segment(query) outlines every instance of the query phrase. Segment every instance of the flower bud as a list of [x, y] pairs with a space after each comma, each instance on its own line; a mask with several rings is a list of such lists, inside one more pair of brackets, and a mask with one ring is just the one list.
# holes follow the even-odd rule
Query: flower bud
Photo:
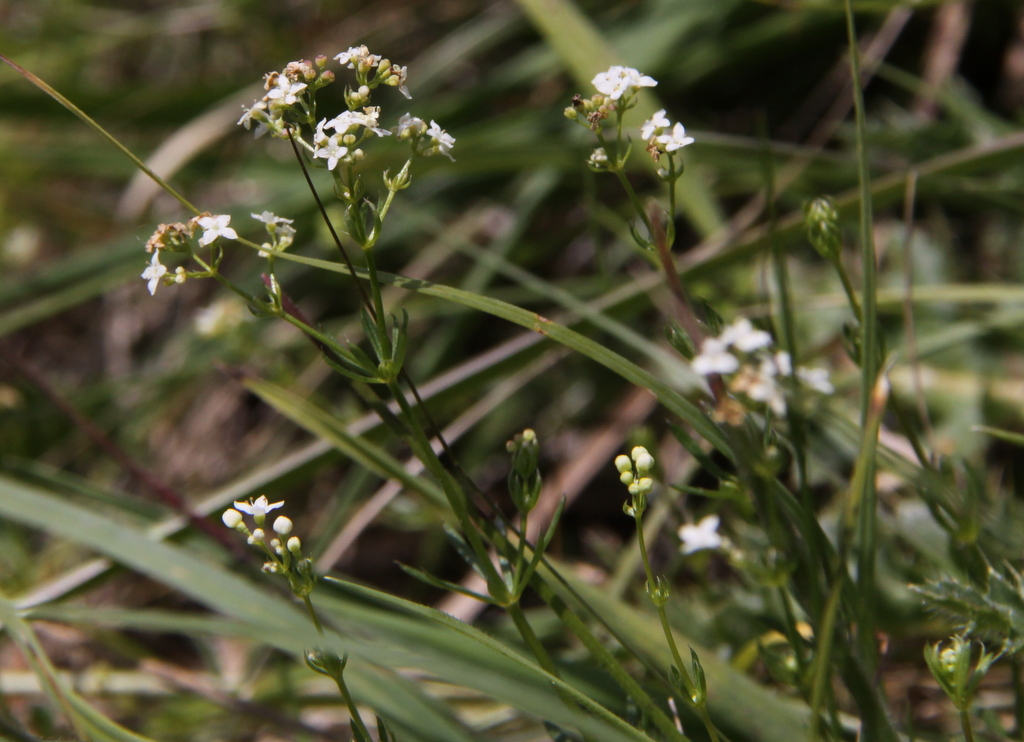
[[293, 527], [292, 521], [288, 518], [284, 516], [279, 516], [275, 521], [273, 525], [273, 530], [280, 535], [286, 535], [290, 533]]
[[621, 473], [632, 472], [632, 464], [629, 457], [625, 455], [620, 455], [615, 458], [614, 463], [617, 470]]
[[625, 485], [629, 486], [633, 484], [634, 480], [634, 474], [630, 471], [625, 471], [620, 474], [620, 481]]
[[650, 455], [645, 447], [641, 446], [635, 446], [631, 451], [631, 457], [634, 462], [638, 461], [638, 457], [644, 454]]
[[841, 249], [841, 235], [838, 222], [838, 213], [831, 199], [823, 197], [813, 200], [805, 206], [805, 224], [809, 240], [818, 253], [828, 260], [834, 261], [838, 259]]
[[225, 526], [233, 529], [242, 523], [243, 517], [241, 513], [233, 508], [228, 508], [222, 515], [222, 520]]
[[568, 119], [574, 121], [578, 120], [578, 114], [575, 108], [571, 106], [564, 108], [564, 116]]
[[301, 550], [302, 546], [299, 537], [294, 536], [289, 538], [286, 545], [288, 550], [293, 554], [297, 555], [301, 554]]
[[315, 65], [322, 69], [326, 64], [329, 58], [325, 55], [317, 55], [314, 60]]
[[648, 453], [646, 452], [639, 455], [636, 459], [636, 468], [638, 473], [643, 474], [650, 472], [653, 468], [655, 463], [653, 457]]

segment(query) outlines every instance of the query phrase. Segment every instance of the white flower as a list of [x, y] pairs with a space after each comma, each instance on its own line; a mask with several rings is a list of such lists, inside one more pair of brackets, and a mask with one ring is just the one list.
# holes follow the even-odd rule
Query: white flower
[[406, 85], [408, 75], [407, 66], [393, 65], [392, 68], [393, 75], [387, 82], [387, 84], [398, 87], [399, 91], [408, 99], [412, 97]]
[[741, 389], [751, 400], [765, 403], [778, 415], [784, 415], [786, 411], [786, 404], [783, 390], [776, 380], [779, 369], [771, 357], [762, 359], [757, 371], [753, 371], [748, 365], [746, 369]]
[[681, 541], [681, 552], [686, 555], [702, 550], [719, 548], [723, 543], [723, 539], [717, 532], [720, 522], [718, 515], [708, 515], [695, 525], [691, 524], [683, 524], [677, 532]]
[[672, 129], [671, 133], [658, 136], [656, 140], [667, 152], [671, 152], [693, 143], [695, 141], [693, 137], [686, 136], [684, 126], [677, 122]]
[[197, 222], [200, 227], [204, 229], [204, 233], [198, 242], [199, 246], [205, 246], [211, 243], [219, 237], [223, 237], [227, 239], [237, 239], [238, 236], [234, 229], [227, 227], [231, 219], [230, 215], [219, 215], [215, 216], [206, 216], [198, 218]]
[[604, 148], [600, 147], [596, 147], [593, 151], [587, 161], [590, 166], [594, 168], [602, 168], [608, 161], [608, 156]]
[[237, 510], [229, 507], [222, 515], [222, 522], [229, 528], [234, 529], [242, 522], [243, 518], [242, 514]]
[[378, 120], [381, 107], [365, 106], [363, 112], [351, 111], [344, 111], [332, 120], [323, 122], [318, 127], [318, 132], [322, 132], [322, 128], [333, 128], [340, 134], [345, 134], [352, 128], [356, 126], [363, 126], [380, 136], [390, 136], [392, 132], [378, 127]]
[[335, 56], [335, 60], [351, 69], [356, 69], [357, 65], [368, 67], [374, 67], [380, 62], [381, 58], [379, 55], [374, 55], [370, 54], [368, 49], [364, 44], [357, 47], [351, 47], [347, 50]]
[[650, 77], [642, 74], [635, 69], [621, 66], [612, 66], [609, 70], [596, 75], [592, 82], [598, 91], [614, 100], [618, 100], [624, 93], [637, 91], [642, 87], [652, 87], [657, 85], [657, 81]]
[[327, 159], [328, 170], [333, 170], [336, 166], [339, 160], [347, 155], [349, 151], [347, 147], [341, 145], [341, 136], [337, 134], [331, 136], [322, 144], [317, 146], [314, 155], [319, 158]]
[[286, 535], [291, 532], [293, 525], [292, 521], [288, 518], [284, 516], [278, 516], [274, 522], [273, 526], [273, 530], [280, 535]]
[[774, 355], [774, 362], [779, 374], [784, 376], [788, 376], [792, 374], [792, 363], [790, 355], [787, 351], [780, 351]]
[[404, 113], [399, 119], [395, 130], [398, 137], [403, 139], [421, 135], [426, 129], [426, 125], [423, 120], [408, 113]]
[[269, 211], [264, 211], [260, 214], [251, 213], [251, 217], [268, 225], [289, 224], [293, 223], [293, 220], [277, 216]]
[[641, 127], [641, 136], [644, 140], [648, 140], [657, 135], [661, 134], [663, 130], [671, 126], [671, 123], [665, 115], [665, 109], [661, 109], [649, 120], [644, 123]]
[[758, 349], [767, 347], [772, 344], [771, 335], [764, 331], [755, 329], [750, 321], [746, 318], [742, 318], [723, 331], [719, 337], [720, 341], [726, 345], [735, 347], [739, 350], [748, 353]]
[[159, 262], [159, 251], [154, 250], [151, 259], [150, 264], [141, 275], [142, 278], [148, 281], [148, 289], [150, 294], [154, 295], [161, 278], [167, 273], [167, 268]]
[[294, 83], [283, 75], [279, 75], [275, 86], [267, 93], [266, 98], [271, 101], [278, 101], [288, 106], [293, 105], [297, 102], [297, 95], [308, 86], [304, 83]]
[[247, 109], [243, 108], [244, 112], [236, 124], [244, 126], [246, 130], [249, 130], [253, 121], [257, 121], [257, 127], [255, 131], [255, 138], [259, 138], [267, 132], [269, 128], [266, 122], [267, 118], [266, 110], [267, 106], [265, 102], [261, 101], [257, 101], [251, 108]]
[[248, 502], [235, 501], [234, 506], [240, 511], [257, 517], [261, 517], [265, 516], [267, 512], [282, 507], [284, 503], [282, 500], [276, 503], [268, 503], [266, 496], [262, 495], [257, 498]]
[[739, 367], [739, 361], [735, 356], [728, 352], [726, 343], [718, 339], [710, 338], [704, 340], [701, 349], [701, 353], [692, 360], [691, 366], [696, 373], [706, 376], [714, 373], [727, 374], [736, 371]]
[[816, 391], [826, 394], [832, 394], [835, 390], [829, 379], [829, 373], [827, 369], [821, 368], [807, 368], [801, 367], [797, 369], [797, 375], [807, 386]]
[[456, 139], [440, 128], [436, 121], [432, 120], [429, 127], [425, 133], [435, 140], [437, 150], [454, 162], [454, 158], [450, 153], [451, 148], [455, 145]]

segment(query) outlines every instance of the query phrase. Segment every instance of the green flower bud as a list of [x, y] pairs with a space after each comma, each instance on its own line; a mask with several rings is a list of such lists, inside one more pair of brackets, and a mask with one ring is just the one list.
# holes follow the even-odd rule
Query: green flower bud
[[809, 240], [815, 249], [825, 258], [832, 261], [837, 261], [842, 247], [841, 235], [838, 222], [838, 213], [832, 200], [826, 197], [821, 197], [809, 202], [805, 207], [805, 225], [807, 229]]

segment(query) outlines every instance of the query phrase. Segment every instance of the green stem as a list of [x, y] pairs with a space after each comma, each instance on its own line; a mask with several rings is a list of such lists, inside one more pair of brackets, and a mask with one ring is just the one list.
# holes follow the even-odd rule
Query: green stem
[[626, 671], [607, 648], [599, 641], [580, 618], [556, 595], [551, 587], [538, 578], [533, 584], [539, 595], [552, 609], [561, 621], [583, 644], [594, 658], [612, 677], [622, 689], [646, 714], [668, 739], [677, 742], [688, 742], [688, 738], [677, 729], [674, 722], [653, 700], [650, 696]]
[[614, 172], [623, 186], [634, 208], [641, 219], [647, 230], [649, 238], [652, 233], [652, 228], [647, 214], [639, 198], [621, 167], [617, 167]]
[[320, 636], [324, 636], [324, 630], [308, 595], [304, 595], [302, 598], [306, 608], [317, 631]]
[[374, 256], [372, 249], [363, 249], [366, 260], [370, 281], [371, 292], [377, 329], [380, 341], [382, 347], [389, 350], [391, 346], [387, 330], [386, 317], [383, 305], [381, 289]]
[[368, 730], [363, 722], [353, 699], [341, 674], [333, 677], [336, 683], [349, 711], [352, 722], [362, 736], [361, 739], [357, 734], [352, 735], [358, 740], [365, 740], [369, 742], [373, 739], [370, 735]]
[[863, 325], [863, 314], [861, 308], [860, 303], [848, 272], [838, 256], [833, 263], [841, 281], [849, 302], [859, 325]]
[[1011, 660], [1012, 685], [1014, 693], [1014, 709], [1015, 723], [1014, 738], [1019, 739], [1024, 739], [1024, 677], [1022, 677], [1022, 662], [1019, 660]]
[[[880, 366], [878, 335], [876, 276], [876, 258], [873, 234], [873, 215], [866, 147], [866, 126], [858, 47], [852, 4], [852, 0], [844, 0], [854, 102], [860, 198], [860, 230], [862, 261], [862, 284], [861, 362], [862, 378], [861, 401], [861, 426], [867, 426], [871, 410], [872, 396]], [[867, 463], [861, 515], [857, 582], [858, 592], [866, 605], [872, 605], [874, 595], [876, 538], [875, 518], [876, 494], [874, 484], [874, 456]], [[873, 671], [877, 662], [873, 611], [862, 611], [857, 632], [860, 655], [869, 672]], [[873, 439], [867, 445], [875, 446]], [[870, 736], [876, 730], [867, 730]]]
[[974, 742], [974, 738], [970, 716], [969, 708], [964, 708], [959, 711], [959, 717], [965, 738], [965, 742]]
[[827, 602], [824, 614], [818, 630], [818, 639], [814, 662], [814, 671], [811, 700], [810, 741], [818, 740], [822, 706], [831, 676], [831, 655], [836, 622], [842, 591], [843, 579], [842, 575], [837, 575]]
[[561, 678], [559, 670], [527, 621], [518, 602], [514, 602], [504, 606], [517, 629], [529, 648], [533, 653], [541, 667], [547, 672], [557, 678]]

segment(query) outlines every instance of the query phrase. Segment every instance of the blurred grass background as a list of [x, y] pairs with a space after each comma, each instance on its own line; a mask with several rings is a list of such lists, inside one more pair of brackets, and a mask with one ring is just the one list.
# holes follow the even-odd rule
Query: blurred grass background
[[[842, 393], [857, 384], [840, 342], [847, 315], [838, 282], [802, 238], [798, 211], [808, 197], [849, 192], [856, 183], [842, 4], [831, 0], [607, 0], [576, 5], [600, 36], [586, 37], [556, 13], [560, 4], [441, 0], [437, 2], [86, 2], [82, 0], [0, 0], [0, 52], [46, 80], [111, 131], [203, 209], [233, 215], [236, 226], [266, 208], [295, 220], [297, 253], [333, 260], [332, 249], [286, 143], [254, 139], [234, 122], [259, 94], [260, 76], [289, 62], [359, 44], [409, 67], [412, 102], [386, 90], [379, 101], [389, 122], [410, 109], [456, 136], [455, 164], [441, 158], [416, 163], [413, 187], [401, 194], [378, 250], [381, 269], [484, 292], [553, 317], [579, 318], [581, 301], [594, 302], [621, 325], [590, 321], [579, 327], [684, 388], [691, 378], [663, 341], [663, 292], [628, 244], [624, 199], [614, 179], [593, 174], [583, 165], [591, 142], [561, 111], [612, 56], [660, 80], [646, 106], [665, 109], [693, 134], [677, 245], [688, 286], [724, 314], [764, 315], [768, 307], [765, 224], [789, 251], [802, 343], [813, 361], [830, 365]], [[347, 459], [247, 391], [232, 372], [241, 369], [292, 390], [386, 444], [347, 385], [330, 376], [309, 344], [290, 327], [251, 319], [211, 281], [145, 292], [143, 243], [157, 223], [179, 219], [179, 208], [69, 113], [4, 67], [0, 84], [0, 470], [7, 476], [141, 529], [174, 515], [151, 479], [208, 511], [253, 492], [280, 498], [321, 563], [366, 583], [473, 618], [476, 610], [412, 581], [395, 565], [399, 560], [459, 581], [463, 571], [444, 538], [438, 511]], [[1024, 11], [1010, 1], [899, 4], [874, 0], [856, 3], [865, 59], [884, 324], [891, 349], [903, 349], [893, 382], [911, 398], [916, 392], [906, 346], [905, 280], [914, 282], [913, 318], [931, 443], [978, 465], [1014, 511], [1023, 464], [1011, 449], [971, 430], [977, 424], [1024, 430], [1024, 297], [1021, 249], [1024, 176]], [[635, 442], [657, 448], [667, 479], [684, 482], [696, 469], [670, 437], [653, 399], [597, 365], [495, 319], [426, 297], [392, 292], [413, 317], [409, 367], [441, 424], [454, 426], [457, 453], [481, 486], [503, 498], [504, 440], [528, 425], [541, 437], [548, 502], [565, 491], [571, 499], [558, 544], [560, 556], [627, 599], [638, 582], [611, 456]], [[104, 710], [158, 739], [231, 739], [340, 734], [342, 715], [294, 663], [253, 643], [196, 631], [103, 626], [96, 611], [109, 606], [200, 613], [197, 603], [134, 573], [92, 568], [93, 551], [5, 519], [0, 520], [0, 590], [17, 601], [77, 606], [85, 612], [36, 625], [57, 664], [78, 674], [107, 668]], [[891, 696], [895, 712], [938, 730], [948, 717], [920, 662], [920, 642], [936, 628], [900, 586], [933, 575], [945, 557], [896, 481], [885, 490], [889, 540], [883, 629], [893, 635]], [[695, 506], [666, 500], [656, 558], [689, 588], [672, 603], [679, 627], [760, 681], [769, 681], [750, 649], [776, 625], [771, 604], [714, 559], [697, 572], [674, 556], [673, 527]], [[307, 314], [354, 341], [361, 333], [349, 283], [290, 263], [277, 274]], [[531, 719], [448, 686], [432, 688], [488, 739], [542, 738]], [[43, 736], [61, 732], [13, 651], [0, 644], [0, 689], [11, 711]], [[849, 452], [822, 434], [815, 477], [823, 493], [848, 465]], [[1007, 515], [989, 524], [1009, 558], [1021, 556], [1020, 521]], [[261, 264], [240, 251], [227, 257], [228, 273], [256, 290]], [[364, 169], [400, 168], [403, 152], [382, 140]], [[903, 202], [907, 172], [918, 172], [913, 233], [907, 236]], [[209, 536], [190, 528], [174, 538], [199, 553], [216, 553]], [[637, 151], [633, 176], [643, 196], [659, 194]], [[987, 704], [1004, 711], [1006, 679], [997, 674]], [[110, 448], [68, 413], [71, 407], [109, 438]], [[844, 198], [850, 250], [855, 243], [852, 197]], [[763, 197], [771, 177], [776, 200], [767, 209]]]

